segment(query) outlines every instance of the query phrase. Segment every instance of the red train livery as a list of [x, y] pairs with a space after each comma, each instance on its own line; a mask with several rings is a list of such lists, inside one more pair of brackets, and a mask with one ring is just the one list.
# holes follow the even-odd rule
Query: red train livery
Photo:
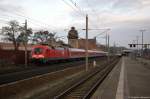
[[[47, 45], [34, 45], [33, 47], [32, 45], [31, 57], [33, 61], [36, 60], [38, 60], [44, 63], [49, 62], [47, 61], [62, 60], [77, 59], [84, 58], [85, 56], [85, 51], [84, 49], [70, 48], [59, 48], [59, 47], [57, 48], [51, 47]], [[101, 51], [88, 50], [88, 53], [89, 57], [93, 57], [106, 56], [107, 52]]]

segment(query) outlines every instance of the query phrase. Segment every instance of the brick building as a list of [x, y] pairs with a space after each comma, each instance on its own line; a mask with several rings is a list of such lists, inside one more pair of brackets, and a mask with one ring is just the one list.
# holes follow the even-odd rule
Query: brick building
[[[96, 40], [97, 39], [88, 39], [88, 49], [92, 50], [97, 49]], [[78, 48], [85, 49], [86, 49], [86, 39], [78, 39]]]

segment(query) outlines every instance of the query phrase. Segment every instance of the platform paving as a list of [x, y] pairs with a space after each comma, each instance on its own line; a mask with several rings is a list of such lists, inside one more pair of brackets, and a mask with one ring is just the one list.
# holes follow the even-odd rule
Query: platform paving
[[96, 92], [95, 92], [91, 98], [92, 99], [115, 99], [116, 95], [117, 88], [118, 84], [119, 77], [121, 66], [122, 60], [119, 61], [119, 62], [114, 68], [103, 82], [99, 87]]
[[122, 57], [122, 59], [120, 61], [111, 72], [107, 78], [105, 80], [99, 87], [96, 92], [95, 92], [91, 98], [92, 99], [150, 99], [150, 65], [148, 64], [144, 64], [138, 61], [139, 60], [134, 60], [129, 57]]

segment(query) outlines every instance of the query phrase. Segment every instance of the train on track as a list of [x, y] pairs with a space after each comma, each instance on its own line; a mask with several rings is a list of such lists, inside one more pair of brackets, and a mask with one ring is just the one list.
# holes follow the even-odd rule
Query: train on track
[[[51, 47], [47, 45], [35, 45], [33, 46], [32, 47], [31, 54], [31, 58], [33, 62], [37, 61], [39, 62], [46, 63], [50, 61], [60, 61], [71, 60], [84, 59], [86, 54], [86, 51], [83, 49], [72, 48], [68, 48], [56, 47], [58, 48]], [[89, 58], [100, 57], [106, 56], [107, 54], [107, 52], [101, 51], [92, 50], [88, 50], [88, 54]]]

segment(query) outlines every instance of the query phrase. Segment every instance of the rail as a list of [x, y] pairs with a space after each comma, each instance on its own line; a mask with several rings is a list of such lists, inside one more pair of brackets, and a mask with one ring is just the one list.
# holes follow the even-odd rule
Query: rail
[[96, 71], [89, 75], [85, 78], [80, 81], [69, 88], [63, 92], [58, 95], [53, 98], [55, 99], [60, 99], [64, 98], [63, 99], [67, 98], [68, 99], [73, 98], [88, 99], [94, 91], [98, 86], [105, 78], [113, 68], [114, 66], [118, 61], [119, 60], [115, 60], [115, 61], [108, 65], [102, 70], [100, 69], [96, 69]]

